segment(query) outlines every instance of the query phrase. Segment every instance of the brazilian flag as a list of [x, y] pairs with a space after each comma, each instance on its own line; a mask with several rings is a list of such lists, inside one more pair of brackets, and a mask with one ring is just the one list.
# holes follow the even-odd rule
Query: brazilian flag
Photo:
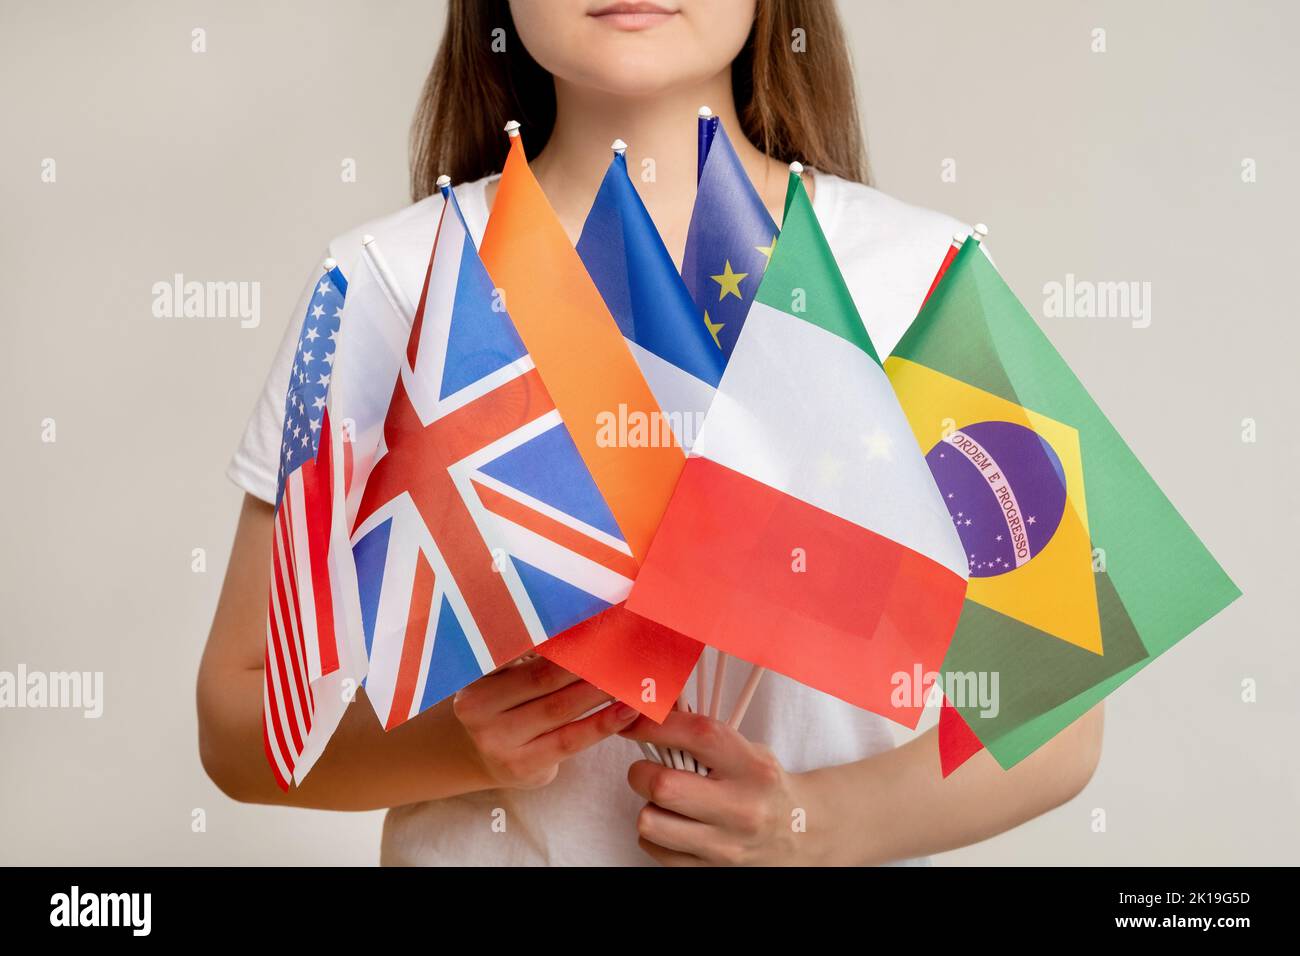
[[997, 714], [983, 717], [977, 695], [951, 700], [972, 730], [1005, 769], [1040, 747], [1144, 666], [1232, 602], [1240, 592], [1156, 484], [973, 240], [969, 238], [884, 366], [949, 509], [970, 563], [970, 582], [959, 623], [943, 665], [946, 686], [967, 687], [960, 675], [998, 674]]

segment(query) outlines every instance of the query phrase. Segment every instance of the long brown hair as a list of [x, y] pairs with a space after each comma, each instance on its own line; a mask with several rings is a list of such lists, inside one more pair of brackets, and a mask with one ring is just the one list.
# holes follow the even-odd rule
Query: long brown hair
[[[516, 31], [507, 0], [450, 0], [442, 43], [423, 88], [411, 130], [410, 166], [413, 198], [417, 201], [433, 193], [437, 176], [446, 172], [454, 182], [470, 181], [501, 170], [509, 144], [500, 129], [508, 118], [521, 122], [530, 159], [544, 148], [555, 123], [556, 107], [553, 77], [527, 53]], [[866, 154], [856, 106], [851, 66], [842, 27], [832, 0], [758, 0], [755, 21], [745, 45], [732, 64], [732, 86], [744, 135], [762, 152], [784, 162], [795, 160], [851, 180], [869, 182]], [[505, 53], [492, 52], [494, 29], [504, 29]], [[802, 30], [808, 52], [794, 51], [795, 29]]]

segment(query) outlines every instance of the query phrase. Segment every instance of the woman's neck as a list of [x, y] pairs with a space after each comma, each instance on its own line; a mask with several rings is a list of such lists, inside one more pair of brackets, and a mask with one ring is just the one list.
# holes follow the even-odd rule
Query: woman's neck
[[[728, 71], [700, 84], [644, 98], [625, 98], [579, 88], [556, 79], [557, 121], [547, 145], [530, 165], [571, 240], [576, 242], [594, 197], [611, 159], [610, 146], [616, 138], [627, 142], [627, 170], [672, 256], [680, 265], [695, 192], [697, 161], [696, 115], [700, 105], [708, 105], [721, 120], [740, 159], [778, 223], [785, 190], [786, 170], [779, 162], [767, 158], [741, 134]], [[495, 198], [495, 190], [489, 191], [488, 202]]]

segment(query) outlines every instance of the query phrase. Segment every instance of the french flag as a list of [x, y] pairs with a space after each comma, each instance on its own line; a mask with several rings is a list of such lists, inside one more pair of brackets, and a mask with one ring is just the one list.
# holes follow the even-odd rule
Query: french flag
[[578, 254], [625, 339], [661, 409], [683, 449], [689, 452], [721, 377], [726, 358], [691, 297], [628, 174], [624, 144], [620, 139], [612, 146], [615, 152], [576, 245]]

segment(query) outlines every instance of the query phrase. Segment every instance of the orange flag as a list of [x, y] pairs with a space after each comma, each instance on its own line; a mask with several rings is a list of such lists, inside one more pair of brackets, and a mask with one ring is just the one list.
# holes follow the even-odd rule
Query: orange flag
[[[638, 565], [643, 560], [686, 460], [662, 419], [660, 409], [622, 335], [528, 165], [520, 137], [512, 131], [510, 149], [479, 253], [520, 335]], [[659, 722], [672, 707], [693, 670], [703, 645], [617, 606], [541, 644], [537, 652]], [[651, 423], [634, 431], [647, 441], [629, 442], [627, 423]]]

